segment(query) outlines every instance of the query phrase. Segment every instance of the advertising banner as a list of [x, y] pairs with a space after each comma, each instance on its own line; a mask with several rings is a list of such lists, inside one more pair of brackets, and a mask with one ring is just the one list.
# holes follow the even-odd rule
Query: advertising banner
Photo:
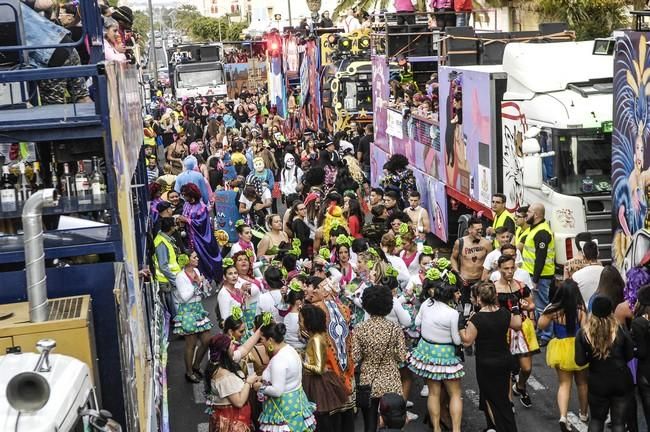
[[373, 97], [373, 121], [375, 136], [374, 145], [388, 153], [389, 147], [388, 136], [386, 132], [387, 128], [387, 117], [390, 89], [388, 84], [389, 80], [389, 69], [385, 56], [372, 56], [373, 81], [372, 85]]
[[403, 117], [401, 113], [395, 110], [389, 109], [387, 112], [387, 126], [386, 133], [391, 136], [396, 138], [403, 139]]

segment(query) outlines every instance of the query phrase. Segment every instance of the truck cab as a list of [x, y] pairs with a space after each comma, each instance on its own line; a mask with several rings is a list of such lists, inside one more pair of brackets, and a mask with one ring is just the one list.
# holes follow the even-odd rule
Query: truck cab
[[555, 234], [556, 261], [561, 264], [572, 258], [576, 251], [573, 239], [578, 232], [590, 231], [598, 241], [601, 258], [607, 260], [611, 257], [612, 91], [612, 56], [594, 54], [594, 41], [546, 44], [511, 43], [506, 46], [503, 59], [503, 70], [507, 75], [507, 85], [501, 105], [503, 160], [503, 190], [508, 199], [508, 207], [513, 208], [538, 201], [545, 205], [546, 215]]

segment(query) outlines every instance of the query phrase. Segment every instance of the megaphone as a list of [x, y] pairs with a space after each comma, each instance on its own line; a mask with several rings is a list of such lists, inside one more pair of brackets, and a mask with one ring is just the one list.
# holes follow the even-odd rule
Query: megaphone
[[49, 399], [50, 395], [50, 386], [46, 379], [40, 374], [33, 372], [24, 372], [14, 376], [8, 383], [6, 391], [6, 397], [11, 407], [20, 412], [34, 412], [39, 410], [45, 406]]

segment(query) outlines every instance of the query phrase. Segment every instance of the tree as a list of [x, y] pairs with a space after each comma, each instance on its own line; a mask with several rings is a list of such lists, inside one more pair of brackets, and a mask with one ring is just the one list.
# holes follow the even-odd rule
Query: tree
[[[393, 0], [341, 0], [338, 4], [333, 13], [333, 19], [336, 19], [340, 17], [344, 17], [347, 13], [348, 9], [356, 6], [358, 10], [371, 12], [386, 9], [392, 4]], [[426, 0], [416, 0], [416, 10], [421, 11], [426, 11]]]
[[140, 35], [140, 37], [145, 41], [149, 39], [150, 33], [150, 20], [149, 15], [144, 12], [139, 10], [135, 10], [134, 15], [133, 30]]
[[227, 17], [216, 18], [204, 17], [200, 17], [192, 22], [189, 28], [191, 35], [198, 39], [203, 41], [236, 40], [240, 40], [241, 34], [248, 26], [246, 23], [233, 23], [229, 21]]
[[627, 1], [621, 0], [538, 0], [537, 9], [543, 22], [544, 21], [554, 20], [568, 23], [570, 29], [576, 31], [576, 40], [586, 40], [610, 36], [613, 30], [621, 28], [627, 25], [629, 21], [626, 7]]

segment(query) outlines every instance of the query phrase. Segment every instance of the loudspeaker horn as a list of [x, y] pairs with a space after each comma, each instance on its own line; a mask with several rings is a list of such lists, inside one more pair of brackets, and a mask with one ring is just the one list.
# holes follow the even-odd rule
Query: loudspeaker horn
[[6, 391], [6, 396], [9, 403], [16, 410], [22, 412], [34, 412], [39, 410], [45, 406], [49, 399], [50, 395], [50, 386], [46, 379], [40, 374], [33, 372], [23, 372], [15, 376], [9, 381]]

